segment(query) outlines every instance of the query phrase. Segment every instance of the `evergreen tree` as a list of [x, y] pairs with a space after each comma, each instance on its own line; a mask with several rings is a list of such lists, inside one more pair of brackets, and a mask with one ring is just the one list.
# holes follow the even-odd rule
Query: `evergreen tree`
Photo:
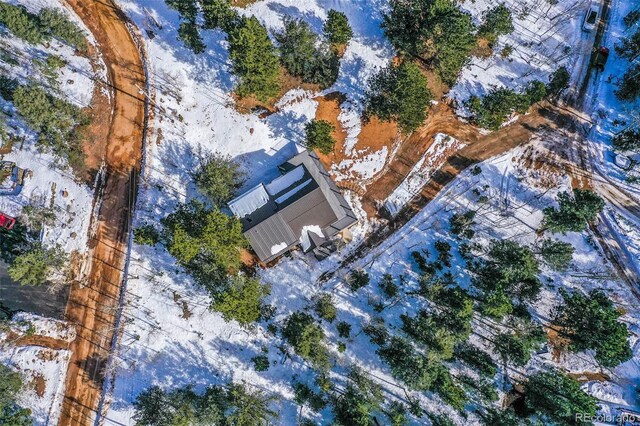
[[152, 224], [145, 223], [140, 226], [134, 229], [134, 241], [136, 244], [153, 246], [160, 241], [160, 233]]
[[389, 366], [392, 376], [406, 384], [410, 389], [422, 391], [431, 389], [437, 377], [439, 363], [432, 355], [426, 356], [416, 351], [409, 341], [403, 337], [394, 336], [388, 344], [378, 349], [377, 353]]
[[60, 247], [50, 248], [45, 248], [40, 245], [36, 245], [28, 251], [16, 257], [7, 270], [11, 278], [23, 285], [27, 285], [36, 286], [45, 284], [52, 273], [56, 272], [60, 273], [67, 261], [67, 257]]
[[457, 213], [452, 216], [449, 221], [451, 230], [452, 233], [463, 238], [470, 239], [475, 235], [475, 231], [471, 228], [475, 225], [474, 219], [477, 212], [470, 210], [464, 213], [460, 214]]
[[25, 7], [21, 5], [17, 6], [9, 4], [4, 2], [0, 2], [0, 24], [4, 26], [15, 36], [32, 44], [40, 44], [45, 39], [45, 35], [41, 29], [39, 20], [37, 16], [27, 11]]
[[237, 218], [228, 216], [217, 209], [208, 209], [201, 203], [194, 201], [190, 203], [179, 205], [176, 210], [161, 221], [163, 227], [162, 238], [169, 252], [177, 259], [179, 264], [186, 268], [198, 282], [209, 287], [210, 292], [214, 295], [220, 290], [221, 283], [226, 284], [226, 280], [222, 279], [230, 271], [237, 271], [241, 263], [240, 249], [247, 246], [246, 240], [242, 233], [242, 226]]
[[545, 424], [570, 425], [582, 424], [587, 425], [591, 422], [579, 420], [576, 413], [583, 414], [585, 418], [595, 416], [597, 408], [596, 399], [581, 390], [579, 382], [559, 372], [553, 371], [549, 372], [540, 372], [530, 376], [525, 386], [525, 401], [528, 408], [537, 413]]
[[542, 244], [541, 249], [541, 254], [545, 262], [554, 269], [560, 271], [566, 270], [572, 260], [574, 250], [573, 246], [569, 243], [549, 239], [545, 239]]
[[376, 116], [383, 121], [396, 121], [403, 132], [407, 134], [411, 133], [423, 123], [427, 115], [427, 108], [434, 97], [428, 88], [426, 79], [417, 65], [406, 60], [398, 66], [391, 64], [379, 72], [372, 78], [369, 89], [366, 94], [364, 117]]
[[177, 11], [185, 21], [195, 22], [198, 12], [198, 7], [197, 0], [165, 0], [165, 3], [171, 8]]
[[357, 269], [352, 270], [348, 279], [348, 284], [351, 291], [355, 292], [361, 288], [369, 284], [370, 278], [368, 273], [362, 270]]
[[226, 321], [235, 320], [242, 325], [245, 326], [257, 321], [260, 317], [262, 304], [262, 299], [269, 294], [269, 287], [260, 283], [257, 278], [249, 277], [243, 274], [237, 274], [229, 278], [229, 282], [224, 290], [215, 296], [211, 308], [215, 311], [220, 312]]
[[53, 36], [79, 49], [86, 49], [86, 39], [83, 31], [62, 12], [56, 9], [48, 8], [44, 8], [39, 11], [38, 18], [40, 23], [43, 28]]
[[344, 45], [348, 43], [353, 36], [353, 32], [349, 24], [347, 17], [344, 13], [331, 9], [328, 13], [327, 19], [324, 24], [323, 31], [326, 38], [333, 45]]
[[460, 10], [452, 0], [391, 0], [391, 12], [384, 17], [383, 28], [387, 37], [400, 52], [417, 57], [434, 68], [444, 83], [450, 86], [454, 85], [461, 70], [469, 61], [471, 52], [476, 42], [475, 29], [471, 15]]
[[54, 155], [68, 160], [69, 164], [74, 167], [81, 167], [84, 163], [84, 154], [82, 148], [82, 142], [77, 130], [82, 126], [86, 125], [89, 121], [86, 115], [77, 107], [62, 99], [50, 95], [42, 88], [33, 84], [18, 87], [13, 94], [14, 104], [19, 113], [30, 127], [38, 133], [38, 139], [37, 143], [39, 148], [51, 150]]
[[621, 81], [614, 93], [621, 100], [630, 102], [635, 100], [640, 94], [640, 64], [635, 64], [627, 70], [623, 76]]
[[242, 185], [244, 181], [244, 174], [240, 169], [238, 163], [232, 160], [230, 156], [217, 153], [206, 153], [201, 155], [200, 161], [198, 166], [192, 174], [195, 183], [201, 193], [206, 196], [211, 203], [216, 207], [221, 208], [229, 201], [233, 198], [234, 194]]
[[409, 424], [409, 420], [407, 414], [407, 410], [404, 404], [398, 401], [392, 401], [389, 405], [384, 411], [389, 420], [391, 426], [405, 426]]
[[590, 190], [573, 189], [573, 197], [569, 192], [564, 192], [558, 195], [559, 208], [550, 207], [543, 210], [545, 215], [543, 222], [543, 226], [553, 232], [560, 232], [564, 233], [569, 231], [580, 232], [584, 230], [586, 223], [594, 220], [597, 215], [601, 212], [605, 204], [603, 199]]
[[314, 298], [314, 310], [319, 317], [331, 323], [336, 319], [337, 315], [337, 311], [334, 303], [331, 294], [327, 293], [321, 293]]
[[275, 33], [275, 37], [278, 43], [280, 52], [280, 60], [290, 74], [302, 78], [303, 82], [319, 84], [323, 89], [332, 85], [337, 79], [339, 68], [339, 61], [335, 53], [329, 50], [327, 46], [319, 43], [318, 38], [307, 23], [300, 19], [285, 18], [283, 31]]
[[616, 53], [621, 57], [632, 61], [640, 55], [640, 30], [639, 30], [629, 37], [622, 39], [622, 41], [614, 46]]
[[494, 377], [497, 372], [497, 366], [490, 355], [467, 342], [462, 342], [455, 347], [455, 356], [475, 369], [483, 375], [490, 378]]
[[336, 395], [333, 401], [333, 411], [337, 425], [344, 426], [370, 426], [374, 425], [373, 414], [380, 410], [380, 405], [382, 402], [382, 388], [370, 379], [359, 369], [353, 367], [348, 376], [349, 380], [343, 392]]
[[554, 317], [554, 323], [561, 327], [562, 333], [571, 339], [571, 350], [582, 351], [591, 349], [595, 350], [595, 359], [605, 367], [614, 367], [631, 358], [632, 354], [628, 341], [630, 334], [625, 325], [617, 320], [622, 315], [609, 298], [601, 290], [594, 290], [587, 296], [577, 292], [570, 295], [562, 289], [564, 304], [557, 308]]
[[535, 327], [523, 332], [509, 333], [507, 332], [501, 333], [495, 338], [494, 345], [496, 352], [507, 362], [519, 367], [526, 365], [530, 359], [534, 351], [538, 350], [545, 341], [544, 331], [539, 327]]
[[283, 337], [294, 347], [295, 352], [303, 358], [309, 360], [313, 366], [322, 370], [327, 370], [329, 367], [329, 355], [323, 342], [325, 337], [324, 332], [315, 322], [312, 316], [303, 312], [295, 312], [288, 317], [282, 332]]
[[233, 72], [239, 77], [240, 81], [236, 91], [241, 97], [254, 95], [261, 101], [267, 101], [272, 97], [276, 96], [280, 87], [279, 82], [280, 69], [276, 50], [268, 36], [266, 28], [254, 17], [242, 19], [228, 34], [229, 51]]
[[316, 120], [314, 119], [305, 125], [305, 144], [308, 149], [316, 149], [324, 154], [328, 154], [332, 152], [336, 142], [332, 134], [335, 130], [335, 127], [327, 121], [323, 120]]
[[511, 12], [504, 4], [500, 4], [487, 11], [483, 14], [483, 23], [478, 30], [478, 36], [487, 40], [491, 45], [495, 43], [499, 36], [511, 33], [514, 29]]
[[228, 33], [241, 21], [239, 14], [232, 9], [229, 0], [200, 0], [204, 21], [203, 28], [208, 29], [220, 29]]
[[193, 21], [182, 21], [178, 29], [178, 40], [182, 41], [188, 49], [189, 48], [194, 54], [199, 54], [205, 52], [206, 46], [203, 42], [197, 24]]
[[246, 386], [234, 383], [227, 386], [227, 395], [231, 409], [225, 414], [226, 420], [225, 424], [237, 426], [266, 426], [272, 424], [272, 421], [278, 419], [278, 413], [268, 407], [277, 398], [268, 395], [262, 391], [249, 391]]
[[561, 66], [552, 73], [549, 78], [549, 83], [547, 86], [547, 92], [553, 97], [557, 97], [569, 86], [570, 76], [569, 72], [565, 66]]
[[616, 135], [612, 140], [612, 144], [615, 149], [621, 151], [636, 151], [640, 150], [640, 130], [628, 129]]
[[20, 373], [14, 371], [10, 368], [3, 364], [0, 364], [0, 424], [10, 426], [29, 426], [33, 425], [33, 421], [30, 410], [21, 407], [17, 404], [16, 399], [17, 395], [23, 387], [23, 379]]

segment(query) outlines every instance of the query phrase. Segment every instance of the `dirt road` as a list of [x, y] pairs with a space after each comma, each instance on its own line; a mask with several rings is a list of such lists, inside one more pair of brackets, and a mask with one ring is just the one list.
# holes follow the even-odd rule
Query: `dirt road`
[[94, 99], [95, 108], [90, 136], [97, 143], [86, 147], [89, 167], [104, 164], [102, 177], [98, 182], [94, 201], [97, 214], [92, 220], [88, 266], [88, 277], [72, 285], [65, 317], [76, 325], [78, 336], [71, 346], [73, 353], [67, 377], [65, 394], [59, 425], [64, 426], [92, 425], [103, 384], [104, 368], [111, 345], [122, 280], [122, 270], [125, 262], [127, 237], [135, 194], [135, 180], [141, 163], [145, 104], [144, 95], [140, 93], [145, 84], [144, 69], [140, 54], [126, 26], [126, 17], [111, 1], [91, 0], [67, 0], [68, 5], [84, 22], [98, 42], [98, 48], [107, 67], [109, 81], [105, 83], [112, 93], [105, 106], [105, 98]]

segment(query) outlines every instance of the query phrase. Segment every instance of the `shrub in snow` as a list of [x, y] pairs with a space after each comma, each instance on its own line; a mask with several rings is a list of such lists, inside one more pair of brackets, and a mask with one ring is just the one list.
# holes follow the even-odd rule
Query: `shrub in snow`
[[258, 355], [252, 358], [251, 359], [251, 360], [254, 364], [254, 369], [259, 372], [264, 371], [265, 371], [269, 368], [270, 364], [268, 357], [265, 355]]
[[471, 228], [476, 224], [474, 220], [476, 213], [475, 211], [470, 210], [461, 214], [457, 213], [452, 216], [449, 221], [450, 224], [451, 232], [455, 235], [463, 238], [470, 239], [475, 235], [475, 231]]
[[382, 387], [366, 376], [366, 374], [355, 366], [348, 374], [348, 382], [343, 392], [336, 393], [332, 399], [332, 406], [335, 419], [337, 423], [342, 425], [367, 426], [373, 424], [373, 417], [376, 412], [380, 411], [380, 407], [383, 400]]
[[383, 27], [385, 34], [391, 42], [400, 52], [417, 57], [434, 69], [444, 83], [450, 86], [454, 85], [462, 69], [469, 61], [471, 52], [476, 43], [475, 28], [471, 15], [459, 9], [455, 1], [449, 0], [391, 0], [391, 12], [384, 16]]
[[395, 283], [392, 275], [387, 273], [383, 275], [379, 285], [386, 297], [390, 298], [394, 298], [398, 296], [399, 292], [399, 288]]
[[543, 210], [545, 215], [543, 222], [543, 227], [553, 232], [560, 232], [564, 233], [569, 231], [580, 232], [584, 230], [587, 223], [594, 220], [604, 207], [604, 200], [591, 190], [573, 189], [573, 196], [568, 192], [564, 192], [558, 195], [559, 208], [550, 207]]
[[308, 149], [316, 149], [324, 154], [328, 154], [333, 151], [335, 144], [335, 140], [331, 134], [335, 131], [335, 127], [327, 121], [323, 120], [316, 120], [314, 119], [305, 125], [305, 144]]
[[89, 123], [89, 118], [83, 113], [81, 109], [66, 101], [49, 94], [45, 89], [34, 84], [18, 87], [13, 94], [14, 104], [19, 113], [30, 127], [38, 133], [37, 145], [41, 149], [49, 150], [56, 156], [67, 160], [71, 166], [75, 168], [83, 166], [85, 157], [83, 151], [79, 128]]
[[380, 70], [371, 80], [365, 98], [364, 118], [368, 119], [374, 115], [383, 121], [395, 121], [403, 133], [410, 134], [422, 124], [427, 116], [427, 109], [433, 97], [432, 93], [427, 86], [427, 81], [417, 65], [405, 59], [399, 66], [391, 64], [387, 67]]
[[337, 323], [336, 327], [340, 338], [349, 338], [350, 336], [351, 329], [351, 325], [346, 322], [342, 321]]
[[348, 43], [353, 36], [353, 32], [348, 22], [347, 16], [344, 13], [331, 9], [328, 13], [327, 19], [324, 24], [323, 28], [323, 32], [328, 41], [333, 45], [344, 45]]
[[455, 346], [454, 353], [456, 357], [469, 365], [481, 374], [489, 378], [493, 378], [497, 372], [497, 366], [490, 355], [467, 342], [462, 342]]
[[618, 320], [621, 314], [613, 303], [602, 291], [597, 289], [592, 291], [586, 296], [578, 292], [570, 294], [561, 288], [561, 294], [564, 300], [563, 304], [556, 308], [553, 322], [559, 326], [562, 334], [571, 340], [570, 349], [574, 351], [595, 350], [595, 358], [602, 365], [606, 367], [613, 367], [630, 359], [632, 354], [628, 341], [630, 334], [626, 326]]

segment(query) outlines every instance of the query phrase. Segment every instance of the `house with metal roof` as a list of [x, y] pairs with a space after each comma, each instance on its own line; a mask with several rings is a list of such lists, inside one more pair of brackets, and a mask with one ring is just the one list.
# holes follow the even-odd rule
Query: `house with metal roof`
[[298, 246], [306, 253], [312, 251], [319, 258], [324, 258], [334, 249], [336, 240], [348, 238], [348, 228], [357, 222], [357, 218], [315, 153], [308, 151], [303, 151], [278, 167], [282, 175], [270, 182], [257, 185], [228, 203], [229, 207], [235, 216], [239, 218], [243, 227], [243, 232], [261, 261], [268, 262]]

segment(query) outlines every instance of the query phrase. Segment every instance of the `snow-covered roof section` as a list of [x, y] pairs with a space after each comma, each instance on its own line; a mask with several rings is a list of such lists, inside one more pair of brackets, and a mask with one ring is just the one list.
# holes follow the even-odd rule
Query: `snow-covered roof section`
[[266, 190], [263, 184], [260, 184], [246, 192], [228, 203], [228, 205], [234, 215], [240, 218], [247, 216], [268, 203], [269, 199], [269, 195]]
[[275, 179], [273, 181], [266, 185], [266, 189], [269, 194], [274, 196], [279, 193], [290, 187], [300, 180], [304, 178], [305, 172], [304, 167], [300, 165], [286, 174]]

